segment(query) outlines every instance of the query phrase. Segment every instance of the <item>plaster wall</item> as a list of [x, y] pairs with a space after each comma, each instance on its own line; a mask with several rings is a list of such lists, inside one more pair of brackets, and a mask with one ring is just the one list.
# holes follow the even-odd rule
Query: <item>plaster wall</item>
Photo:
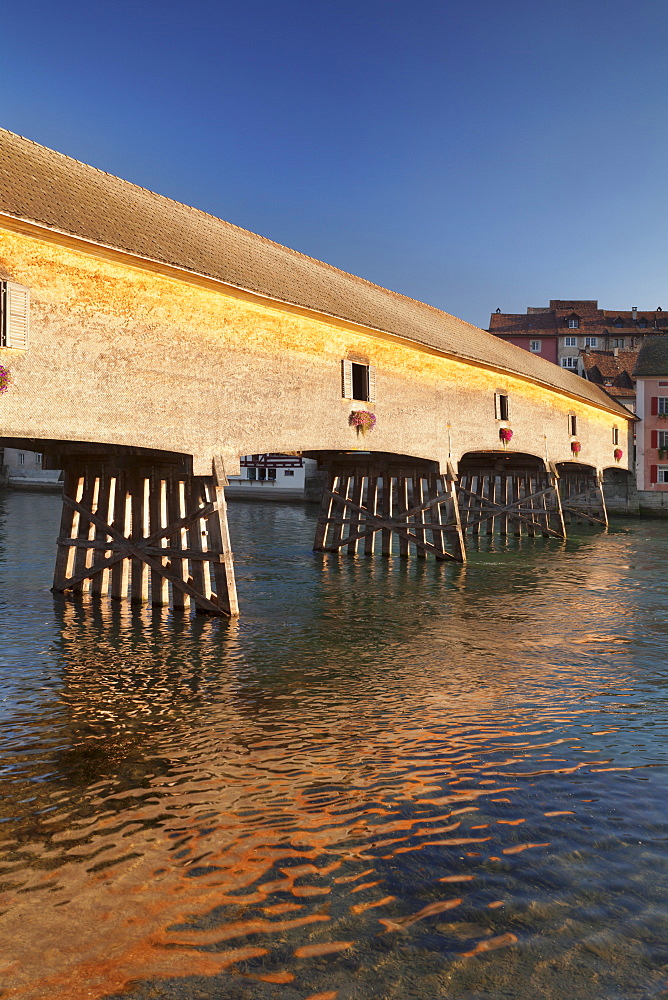
[[[7, 229], [0, 232], [0, 266], [4, 276], [31, 288], [31, 342], [28, 352], [0, 348], [0, 363], [10, 368], [14, 383], [0, 398], [0, 436], [7, 438], [46, 438], [132, 445], [193, 454], [195, 473], [210, 473], [212, 455], [222, 455], [229, 474], [239, 473], [239, 456], [252, 453], [363, 449], [405, 454], [445, 463], [473, 450], [500, 450], [499, 426], [494, 413], [494, 391], [510, 395], [513, 438], [507, 450], [529, 453], [558, 462], [572, 460], [567, 416], [577, 415], [582, 463], [600, 468], [612, 464], [612, 426], [619, 426], [625, 464], [630, 451], [625, 417], [520, 378], [443, 356], [437, 351], [293, 307], [270, 302], [185, 274], [182, 281], [153, 270], [149, 264], [71, 249], [51, 233], [40, 239]], [[346, 357], [374, 365], [377, 372], [377, 402], [364, 404], [341, 398], [341, 360]], [[376, 429], [362, 440], [348, 424], [350, 410], [371, 408], [377, 415]]]

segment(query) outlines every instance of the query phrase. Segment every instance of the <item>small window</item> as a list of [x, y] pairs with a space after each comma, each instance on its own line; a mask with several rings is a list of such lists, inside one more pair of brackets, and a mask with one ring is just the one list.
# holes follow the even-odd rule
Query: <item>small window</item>
[[342, 360], [342, 394], [344, 398], [353, 400], [374, 402], [376, 397], [376, 379], [375, 370], [372, 366], [346, 360]]
[[619, 429], [615, 426], [612, 431], [612, 442], [615, 446], [619, 445]]
[[25, 454], [23, 453], [19, 453], [18, 456], [18, 464], [20, 465], [24, 465], [25, 463]]
[[646, 319], [643, 318], [638, 321], [637, 326], [642, 329], [646, 329], [648, 325]]
[[4, 280], [0, 285], [0, 346], [24, 350], [28, 348], [30, 297], [30, 290], [24, 286]]
[[619, 317], [613, 323], [614, 327], [619, 328], [623, 327], [623, 321]]
[[611, 347], [624, 348], [625, 344], [624, 338], [613, 338], [611, 341]]
[[658, 414], [668, 414], [668, 397], [658, 397]]
[[561, 360], [561, 366], [568, 369], [572, 369], [577, 370], [578, 366], [578, 356], [572, 356], [570, 357], [563, 357]]
[[572, 437], [577, 435], [577, 416], [573, 414], [569, 414], [569, 433]]
[[509, 420], [510, 407], [509, 404], [509, 398], [507, 394], [495, 393], [495, 419], [506, 421]]
[[530, 343], [530, 351], [533, 353], [540, 353], [542, 348], [542, 344], [541, 340], [532, 340]]
[[572, 317], [568, 319], [568, 329], [578, 329], [580, 325], [578, 317]]
[[657, 448], [664, 449], [668, 448], [668, 431], [660, 430], [657, 435]]
[[270, 468], [266, 470], [267, 472], [267, 479], [270, 480], [276, 480], [276, 474], [277, 470], [274, 468]]
[[293, 477], [294, 475], [294, 470], [288, 469], [289, 470], [284, 470], [284, 476], [289, 477]]
[[668, 466], [658, 466], [658, 477], [657, 482], [663, 484], [668, 484]]
[[585, 346], [596, 347], [597, 347], [597, 337], [585, 337]]
[[247, 467], [247, 480], [256, 480], [257, 476], [257, 471], [255, 467]]
[[40, 466], [42, 466], [43, 461], [43, 457], [41, 453], [35, 453], [35, 465]]
[[577, 347], [577, 337], [573, 336], [566, 336], [564, 339], [564, 346], [569, 347]]

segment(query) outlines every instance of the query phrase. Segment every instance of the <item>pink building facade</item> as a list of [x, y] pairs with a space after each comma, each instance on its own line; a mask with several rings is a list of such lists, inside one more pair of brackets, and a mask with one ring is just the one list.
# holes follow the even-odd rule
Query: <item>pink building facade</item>
[[663, 379], [638, 377], [636, 386], [637, 400], [637, 415], [642, 421], [638, 428], [637, 451], [637, 477], [639, 490], [660, 491], [668, 491], [668, 377]]
[[[640, 350], [635, 371], [637, 407], [636, 412], [641, 421], [637, 427], [637, 490], [655, 494], [668, 493], [668, 344], [663, 336], [647, 337]], [[661, 499], [668, 503], [668, 497]]]

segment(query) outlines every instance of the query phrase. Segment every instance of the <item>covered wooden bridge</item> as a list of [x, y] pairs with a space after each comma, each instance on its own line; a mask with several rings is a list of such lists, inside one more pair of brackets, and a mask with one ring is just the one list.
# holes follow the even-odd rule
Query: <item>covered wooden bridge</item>
[[65, 472], [64, 503], [54, 587], [163, 603], [188, 604], [213, 613], [236, 614], [232, 557], [225, 513], [225, 475], [237, 472], [241, 455], [272, 452], [316, 456], [327, 477], [315, 544], [321, 550], [389, 554], [395, 537], [399, 554], [464, 560], [466, 534], [492, 531], [563, 536], [571, 518], [606, 524], [600, 481], [605, 468], [627, 468], [633, 416], [596, 386], [435, 308], [400, 295], [14, 135], [0, 130], [0, 363], [10, 374], [9, 388], [0, 395], [0, 443], [43, 451], [46, 463]]

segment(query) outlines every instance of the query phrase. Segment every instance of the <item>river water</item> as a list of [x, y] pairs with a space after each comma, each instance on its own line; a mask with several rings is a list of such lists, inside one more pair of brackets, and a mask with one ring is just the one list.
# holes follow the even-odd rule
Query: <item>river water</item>
[[565, 543], [537, 539], [481, 542], [465, 568], [421, 562], [313, 555], [314, 509], [239, 500], [230, 510], [242, 615], [238, 623], [54, 597], [49, 591], [60, 506], [56, 496], [0, 492], [1, 739], [0, 744], [0, 997], [30, 1000], [155, 1000], [375, 1000], [415, 998], [599, 1000], [668, 997], [667, 756], [668, 525], [659, 521], [619, 521], [608, 534], [582, 530]]

